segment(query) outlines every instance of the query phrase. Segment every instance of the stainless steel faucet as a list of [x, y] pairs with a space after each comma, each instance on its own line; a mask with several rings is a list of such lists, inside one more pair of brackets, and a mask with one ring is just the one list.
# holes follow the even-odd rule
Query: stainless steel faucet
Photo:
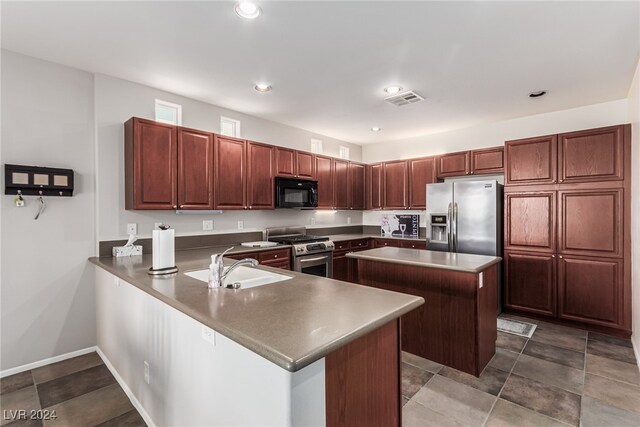
[[[243, 265], [250, 265], [255, 268], [259, 263], [256, 259], [250, 258], [245, 258], [234, 263], [225, 270], [223, 258], [230, 250], [235, 249], [232, 247], [219, 254], [213, 255], [210, 270], [208, 285], [209, 288], [214, 288], [225, 287], [224, 282], [227, 276], [236, 268]], [[240, 287], [235, 285], [235, 284], [227, 287], [237, 289]]]

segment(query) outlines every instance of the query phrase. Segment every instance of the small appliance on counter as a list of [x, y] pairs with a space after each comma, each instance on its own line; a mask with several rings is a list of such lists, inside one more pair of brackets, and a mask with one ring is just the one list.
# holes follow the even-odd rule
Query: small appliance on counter
[[293, 270], [295, 271], [323, 277], [332, 278], [333, 274], [333, 251], [335, 247], [334, 243], [327, 237], [306, 235], [306, 227], [280, 227], [276, 228], [267, 228], [266, 232], [267, 240], [273, 242], [289, 245], [292, 245]]
[[152, 267], [149, 269], [148, 274], [153, 275], [164, 275], [176, 273], [179, 270], [175, 264], [175, 252], [174, 248], [175, 234], [174, 229], [171, 229], [168, 225], [160, 224], [158, 230], [153, 230], [152, 235]]

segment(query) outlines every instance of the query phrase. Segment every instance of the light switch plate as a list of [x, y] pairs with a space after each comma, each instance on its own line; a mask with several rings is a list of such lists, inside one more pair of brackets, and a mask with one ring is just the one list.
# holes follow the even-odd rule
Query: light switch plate
[[137, 224], [135, 223], [128, 223], [127, 226], [127, 234], [131, 235], [132, 234], [136, 235], [137, 233]]
[[238, 229], [242, 229], [244, 228], [244, 224], [243, 221], [238, 221]]

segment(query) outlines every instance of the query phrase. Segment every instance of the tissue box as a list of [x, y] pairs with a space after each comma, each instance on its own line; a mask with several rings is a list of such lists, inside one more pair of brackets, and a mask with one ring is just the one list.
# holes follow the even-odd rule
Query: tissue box
[[143, 247], [140, 245], [133, 245], [129, 246], [113, 247], [112, 250], [112, 257], [125, 257], [138, 255], [142, 255], [143, 251], [142, 250]]

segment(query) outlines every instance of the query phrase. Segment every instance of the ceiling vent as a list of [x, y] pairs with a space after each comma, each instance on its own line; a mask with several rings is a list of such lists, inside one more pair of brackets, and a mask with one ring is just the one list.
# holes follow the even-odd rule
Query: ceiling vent
[[415, 103], [425, 100], [422, 96], [417, 93], [413, 91], [407, 91], [402, 93], [390, 96], [384, 99], [394, 105], [399, 106]]

